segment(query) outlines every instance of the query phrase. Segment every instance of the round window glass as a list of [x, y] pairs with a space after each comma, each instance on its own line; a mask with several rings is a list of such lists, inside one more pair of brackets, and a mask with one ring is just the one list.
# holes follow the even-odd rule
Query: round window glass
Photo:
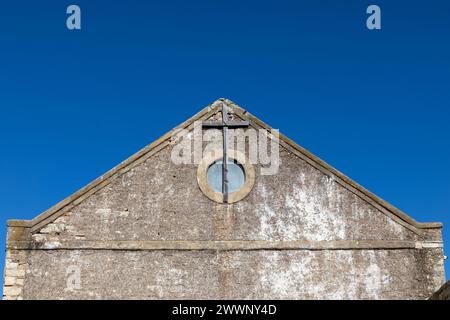
[[[238, 191], [245, 183], [245, 175], [244, 170], [240, 164], [232, 160], [228, 160], [227, 164], [228, 174], [228, 192], [230, 193]], [[219, 160], [210, 165], [207, 171], [207, 179], [208, 183], [212, 189], [216, 192], [223, 192], [222, 188], [223, 174], [222, 167], [223, 160]]]

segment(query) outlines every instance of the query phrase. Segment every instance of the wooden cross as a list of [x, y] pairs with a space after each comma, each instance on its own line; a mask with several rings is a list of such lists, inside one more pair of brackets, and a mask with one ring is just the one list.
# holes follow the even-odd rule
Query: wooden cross
[[228, 148], [228, 128], [245, 128], [249, 126], [249, 121], [230, 121], [230, 116], [228, 110], [228, 106], [222, 102], [222, 121], [218, 121], [204, 122], [202, 127], [207, 129], [210, 128], [221, 128], [223, 132], [223, 148], [222, 171], [222, 184], [223, 202], [228, 203]]

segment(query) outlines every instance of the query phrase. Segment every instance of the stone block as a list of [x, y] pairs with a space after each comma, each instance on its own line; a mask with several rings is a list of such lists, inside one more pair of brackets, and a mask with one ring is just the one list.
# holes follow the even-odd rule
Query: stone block
[[19, 296], [22, 292], [22, 288], [18, 287], [4, 287], [4, 292], [2, 293], [6, 296], [15, 297]]

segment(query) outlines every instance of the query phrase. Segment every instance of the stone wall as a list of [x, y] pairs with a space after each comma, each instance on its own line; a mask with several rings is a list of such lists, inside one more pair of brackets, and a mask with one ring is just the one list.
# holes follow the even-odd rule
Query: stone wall
[[6, 256], [4, 276], [3, 300], [23, 300], [23, 288], [27, 269], [28, 265], [27, 256], [27, 251], [23, 250], [6, 250]]
[[[142, 251], [72, 250], [33, 251], [30, 257], [30, 270], [25, 286], [24, 295], [25, 299], [190, 299], [426, 299], [435, 289], [433, 283], [426, 278], [432, 271], [427, 261], [427, 253], [411, 250], [280, 250], [225, 251], [203, 250]], [[74, 266], [79, 269], [80, 280], [79, 287], [71, 288], [68, 269]]]
[[280, 149], [281, 163], [279, 174], [269, 176], [261, 175], [259, 165], [255, 165], [255, 186], [246, 198], [234, 204], [222, 204], [210, 201], [197, 186], [197, 165], [175, 165], [170, 158], [174, 143], [169, 141], [150, 155], [138, 154], [128, 167], [119, 166], [109, 180], [103, 177], [100, 184], [80, 195], [69, 198], [59, 210], [64, 213], [54, 217], [52, 210], [36, 225], [26, 222], [9, 223], [4, 298], [47, 299], [140, 299], [197, 298], [270, 299], [426, 299], [444, 283], [444, 276], [441, 227], [437, 225], [423, 227], [349, 183], [343, 177], [284, 143]]

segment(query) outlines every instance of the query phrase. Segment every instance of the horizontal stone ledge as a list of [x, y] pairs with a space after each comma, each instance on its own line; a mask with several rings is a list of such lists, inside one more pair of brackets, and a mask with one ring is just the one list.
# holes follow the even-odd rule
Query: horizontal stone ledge
[[390, 241], [368, 240], [355, 241], [353, 240], [317, 241], [298, 240], [294, 241], [242, 241], [238, 240], [220, 241], [104, 241], [82, 240], [74, 240], [72, 241], [56, 241], [40, 242], [12, 241], [7, 244], [7, 249], [20, 250], [220, 250], [229, 251], [234, 250], [238, 251], [249, 250], [348, 250], [381, 249], [410, 249], [439, 248], [443, 247], [443, 242], [401, 241]]

